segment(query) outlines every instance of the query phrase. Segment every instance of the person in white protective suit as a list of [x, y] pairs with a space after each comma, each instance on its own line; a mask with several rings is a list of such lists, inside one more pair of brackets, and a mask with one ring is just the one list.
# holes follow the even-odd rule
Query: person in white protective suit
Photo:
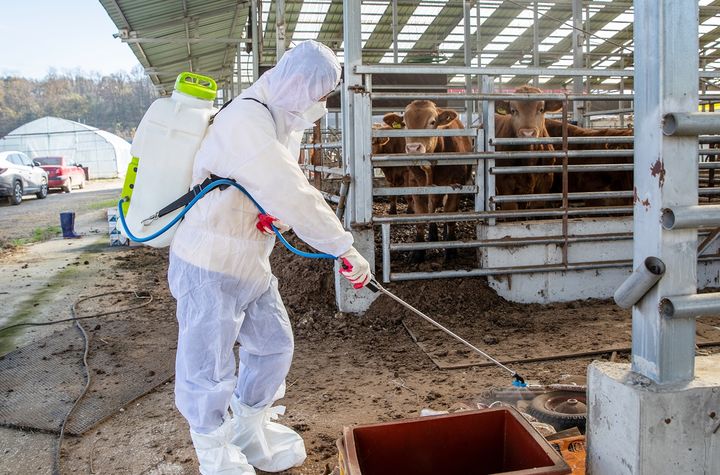
[[[254, 474], [254, 468], [273, 473], [302, 464], [307, 455], [300, 435], [273, 420], [280, 411], [270, 405], [284, 395], [285, 381], [293, 355], [293, 337], [290, 322], [278, 291], [278, 283], [270, 268], [269, 259], [275, 240], [268, 223], [291, 225], [298, 237], [321, 252], [341, 257], [346, 267], [340, 272], [359, 289], [371, 280], [369, 263], [352, 247], [353, 240], [318, 191], [310, 185], [297, 163], [302, 132], [326, 113], [324, 99], [340, 82], [340, 67], [333, 51], [319, 43], [307, 40], [286, 53], [278, 64], [217, 114], [195, 157], [192, 184], [200, 183], [212, 174], [237, 180], [269, 214], [260, 216], [252, 202], [234, 187], [210, 192], [186, 214], [172, 241], [168, 277], [171, 292], [176, 299], [179, 334], [176, 362], [175, 404], [189, 424], [202, 475], [221, 474]], [[236, 377], [233, 345], [240, 342], [238, 373]]]

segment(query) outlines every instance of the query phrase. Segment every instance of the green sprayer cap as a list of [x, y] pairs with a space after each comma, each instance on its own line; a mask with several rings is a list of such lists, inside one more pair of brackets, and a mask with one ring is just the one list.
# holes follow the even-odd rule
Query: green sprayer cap
[[205, 76], [189, 72], [183, 72], [177, 77], [174, 89], [190, 96], [205, 100], [214, 100], [217, 93], [217, 84], [212, 78]]

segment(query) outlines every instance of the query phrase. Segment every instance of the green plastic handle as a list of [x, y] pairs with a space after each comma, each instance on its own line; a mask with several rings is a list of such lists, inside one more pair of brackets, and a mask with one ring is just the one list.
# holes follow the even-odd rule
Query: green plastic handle
[[183, 72], [176, 78], [175, 90], [179, 91], [188, 95], [205, 100], [214, 100], [217, 94], [217, 85], [214, 79], [202, 75], [189, 72]]
[[123, 212], [127, 215], [131, 197], [134, 187], [138, 169], [139, 163], [138, 157], [132, 157], [131, 161], [128, 166], [127, 170], [124, 184], [121, 197], [124, 201], [123, 206]]

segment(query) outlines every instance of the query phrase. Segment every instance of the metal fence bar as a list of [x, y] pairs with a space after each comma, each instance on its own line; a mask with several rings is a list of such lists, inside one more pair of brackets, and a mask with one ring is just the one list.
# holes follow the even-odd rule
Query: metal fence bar
[[340, 196], [329, 193], [328, 192], [320, 191], [320, 192], [325, 199], [326, 200], [336, 204], [339, 204], [340, 200]]
[[[406, 251], [425, 250], [448, 249], [461, 249], [495, 247], [512, 247], [534, 245], [546, 245], [563, 244], [566, 240], [561, 236], [540, 237], [492, 239], [482, 240], [458, 241], [420, 242], [394, 243], [390, 244], [389, 251]], [[603, 234], [579, 236], [569, 236], [567, 240], [570, 243], [630, 240], [632, 239], [632, 233], [617, 233], [615, 234]]]
[[[505, 159], [558, 158], [564, 158], [564, 151], [546, 151], [542, 152], [532, 151], [516, 151], [512, 152], [504, 151], [502, 152], [492, 152], [492, 158], [501, 160]], [[567, 153], [568, 158], [601, 157], [631, 157], [634, 153], [634, 149], [623, 149], [619, 150], [569, 150]], [[487, 151], [485, 155], [491, 155]]]
[[[420, 66], [410, 65], [406, 66], [386, 65], [356, 65], [353, 70], [357, 74], [407, 74], [426, 75], [430, 74], [455, 75], [474, 75], [480, 72], [485, 75], [492, 76], [501, 76], [505, 75], [516, 76], [551, 76], [566, 77], [579, 76], [602, 77], [634, 77], [634, 69], [607, 69], [603, 70], [584, 68], [568, 68], [564, 69], [554, 68], [537, 68], [533, 67], [521, 68], [500, 67], [490, 68], [486, 67], [479, 71], [477, 67], [447, 66]], [[705, 71], [699, 71], [699, 77], [710, 78], [720, 77], [720, 71]]]
[[[422, 159], [411, 159], [395, 158], [392, 156], [383, 156], [382, 159], [372, 159], [372, 163], [374, 167], [393, 167], [416, 166], [441, 166], [464, 165], [475, 165], [479, 162], [477, 158], [445, 158], [435, 159], [432, 153], [433, 159], [426, 158]], [[396, 155], [399, 157], [403, 155]]]
[[703, 134], [711, 134], [720, 131], [720, 113], [697, 112], [687, 113], [668, 113], [663, 116], [663, 133], [668, 136], [695, 136]]
[[325, 142], [321, 143], [314, 144], [310, 143], [302, 144], [301, 146], [301, 150], [324, 149], [342, 149], [342, 142]]
[[402, 187], [380, 187], [374, 188], [373, 193], [374, 196], [393, 196], [416, 195], [434, 195], [457, 194], [464, 194], [477, 193], [479, 187], [472, 185], [466, 185], [461, 187], [443, 186]]
[[[570, 263], [566, 266], [559, 264], [551, 264], [531, 266], [521, 266], [502, 268], [485, 268], [466, 270], [450, 270], [434, 272], [425, 272], [391, 273], [389, 281], [423, 280], [443, 278], [456, 278], [481, 277], [529, 273], [560, 272], [590, 270], [613, 268], [620, 268], [632, 266], [632, 260], [618, 260], [616, 261], [602, 261], [586, 263]], [[704, 256], [699, 258], [697, 262], [710, 262], [720, 260], [720, 256]]]
[[[591, 137], [568, 137], [568, 144], [606, 144], [610, 143], [614, 144], [633, 143], [635, 137], [629, 136], [593, 136]], [[522, 145], [545, 144], [554, 144], [558, 145], [563, 143], [562, 137], [544, 137], [540, 138], [496, 138], [491, 142], [495, 145]]]
[[[377, 225], [385, 223], [396, 224], [419, 224], [433, 222], [437, 223], [482, 221], [492, 219], [513, 219], [520, 220], [532, 218], [561, 217], [564, 211], [559, 208], [555, 209], [533, 209], [513, 211], [495, 211], [473, 212], [447, 213], [418, 214], [374, 216], [372, 222]], [[621, 207], [599, 207], [571, 208], [568, 212], [569, 216], [601, 216], [623, 214], [632, 214], [633, 209], [630, 205]]]
[[[497, 195], [491, 200], [495, 203], [511, 203], [529, 201], [563, 201], [563, 193], [548, 193], [546, 194], [505, 195]], [[568, 199], [572, 201], [579, 200], [614, 198], [628, 198], [632, 197], [632, 191], [613, 191], [609, 192], [588, 192], [568, 193]]]
[[588, 117], [604, 115], [611, 115], [622, 114], [633, 113], [634, 109], [632, 108], [621, 108], [619, 109], [604, 110], [596, 111], [589, 111], [583, 113], [583, 117]]
[[497, 67], [493, 68], [486, 67], [479, 71], [477, 67], [447, 66], [423, 66], [409, 65], [405, 66], [387, 65], [356, 65], [354, 73], [361, 74], [408, 74], [423, 75], [432, 74], [455, 75], [474, 75], [481, 71], [483, 75], [492, 76], [510, 75], [515, 76], [545, 76], [549, 75], [562, 77], [581, 76], [606, 77], [631, 77], [635, 74], [632, 69], [618, 70], [602, 70], [569, 68], [565, 69], [553, 68], [536, 68], [532, 67], [524, 68], [501, 68]]
[[301, 165], [301, 168], [306, 170], [334, 175], [344, 176], [344, 170], [340, 168], [321, 166], [317, 165], [313, 165], [305, 163]]
[[462, 136], [473, 137], [477, 134], [473, 129], [469, 129], [464, 129], [372, 129], [372, 137], [436, 137], [451, 137]]
[[544, 93], [535, 94], [531, 93], [495, 93], [491, 94], [481, 93], [432, 93], [419, 92], [415, 93], [371, 93], [372, 100], [400, 100], [405, 99], [412, 100], [416, 99], [437, 100], [474, 100], [478, 101], [491, 100], [513, 100], [524, 101], [547, 100], [556, 100], [583, 101], [589, 100], [600, 101], [610, 101], [633, 100], [633, 95], [627, 94], [596, 94], [592, 95], [584, 94], [576, 94]]
[[[497, 175], [519, 174], [526, 173], [558, 173], [562, 172], [562, 165], [539, 165], [537, 166], [520, 166], [494, 167], [490, 169], [490, 173]], [[568, 165], [568, 172], [609, 172], [632, 171], [635, 166], [631, 163], [625, 164], [604, 164], [582, 165]], [[711, 170], [720, 169], [720, 162], [699, 162], [699, 168]]]
[[[496, 167], [491, 168], [489, 172], [495, 175], [504, 175], [534, 173], [560, 173], [564, 170], [562, 165], [539, 165], [537, 166], [518, 166]], [[633, 171], [633, 164], [629, 163], [627, 164], [611, 164], [577, 165], [568, 165], [567, 170], [572, 173], [583, 172], [608, 172], [629, 171]]]
[[[378, 166], [390, 166], [386, 164], [393, 161], [407, 165], [412, 165], [416, 163], [423, 163], [438, 164], [444, 161], [461, 160], [479, 160], [477, 159], [491, 160], [563, 158], [563, 151], [541, 152], [534, 151], [494, 152], [488, 151], [484, 152], [475, 152], [419, 154], [384, 154], [372, 155], [372, 162]], [[634, 151], [629, 149], [621, 150], [568, 150], [568, 158], [605, 157], [613, 158], [632, 156]], [[457, 161], [451, 164], [458, 164]]]

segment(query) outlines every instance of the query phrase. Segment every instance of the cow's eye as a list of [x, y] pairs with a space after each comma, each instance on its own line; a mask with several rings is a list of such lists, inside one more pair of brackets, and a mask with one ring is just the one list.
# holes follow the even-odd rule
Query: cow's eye
[[512, 115], [517, 115], [518, 113], [517, 109], [513, 108], [510, 111]]
[[431, 126], [435, 126], [436, 122], [435, 120], [430, 120], [429, 125]]
[[540, 108], [539, 111], [539, 113], [544, 113], [545, 111], [545, 109], [544, 108]]

